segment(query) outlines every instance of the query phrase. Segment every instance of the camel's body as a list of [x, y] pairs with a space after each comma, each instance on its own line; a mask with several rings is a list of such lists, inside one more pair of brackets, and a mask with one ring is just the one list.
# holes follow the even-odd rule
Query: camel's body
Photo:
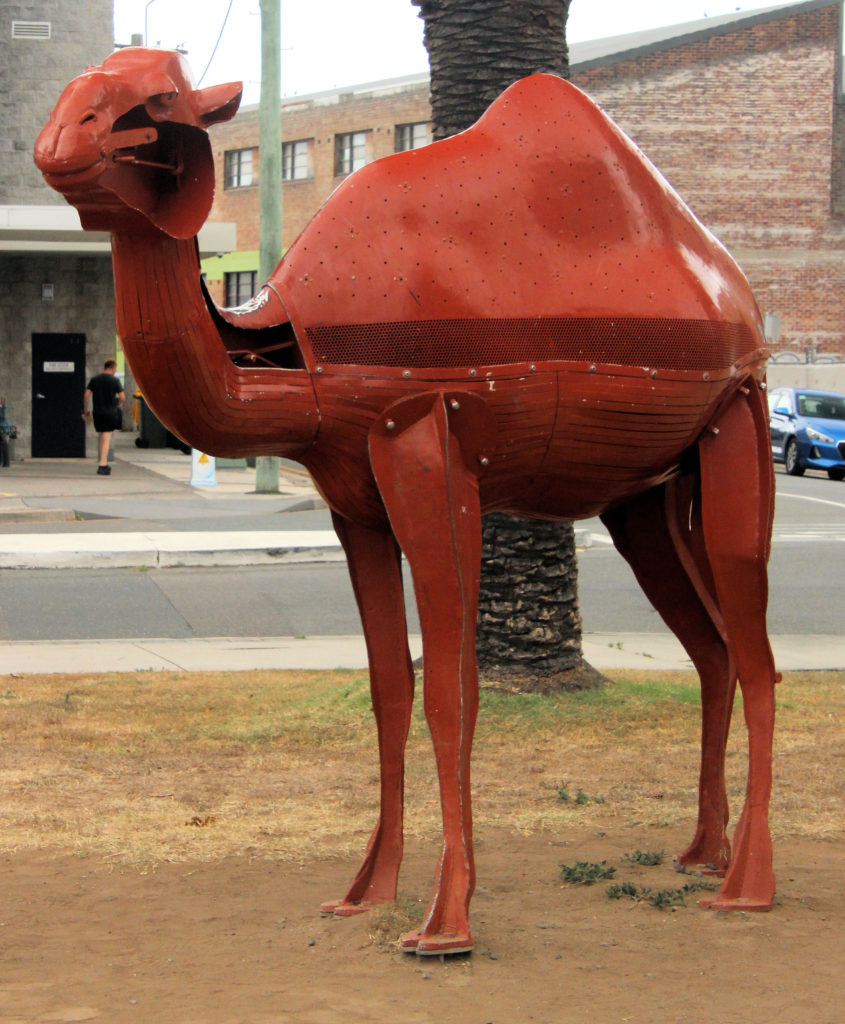
[[[774, 671], [765, 629], [766, 571], [774, 492], [761, 381], [765, 363], [759, 313], [741, 271], [630, 143], [578, 90], [551, 76], [535, 76], [511, 88], [473, 129], [442, 143], [372, 164], [348, 179], [310, 223], [254, 301], [240, 310], [217, 310], [201, 290], [193, 235], [208, 212], [208, 162], [202, 126], [234, 112], [235, 90], [192, 91], [180, 60], [173, 54], [128, 49], [70, 85], [35, 149], [46, 178], [80, 208], [86, 226], [112, 229], [119, 334], [137, 382], [162, 421], [193, 446], [218, 455], [282, 454], [304, 462], [330, 506], [350, 567], [368, 644], [382, 771], [382, 811], [363, 864], [346, 897], [323, 907], [341, 916], [394, 896], [402, 846], [402, 765], [413, 689], [400, 580], [399, 549], [411, 564], [423, 635], [425, 705], [438, 759], [445, 841], [434, 894], [422, 929], [403, 941], [421, 954], [471, 948], [467, 911], [474, 883], [468, 762], [478, 698], [474, 642], [480, 556], [480, 515], [493, 508], [536, 517], [577, 518], [600, 514], [652, 602], [687, 648], [702, 678], [704, 722], [698, 831], [680, 863], [709, 863], [727, 874], [715, 906], [769, 909], [774, 889], [768, 826]], [[748, 795], [729, 868], [724, 753], [736, 675], [743, 687], [751, 747]], [[92, 144], [84, 115], [97, 93], [101, 135]]]

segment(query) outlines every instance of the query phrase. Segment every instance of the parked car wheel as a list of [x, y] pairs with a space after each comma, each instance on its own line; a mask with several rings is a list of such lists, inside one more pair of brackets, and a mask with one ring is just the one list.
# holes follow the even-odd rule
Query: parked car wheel
[[827, 470], [828, 475], [831, 480], [838, 481], [845, 479], [845, 469], [840, 467], [834, 467]]
[[798, 445], [795, 439], [790, 439], [785, 450], [784, 460], [786, 472], [791, 475], [796, 476], [803, 476], [805, 472], [805, 467], [801, 464], [799, 456]]

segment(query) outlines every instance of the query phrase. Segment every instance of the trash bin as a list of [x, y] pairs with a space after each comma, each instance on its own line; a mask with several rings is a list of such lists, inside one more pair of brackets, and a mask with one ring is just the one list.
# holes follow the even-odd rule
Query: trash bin
[[15, 458], [14, 443], [18, 436], [18, 432], [16, 427], [8, 422], [6, 418], [6, 407], [4, 403], [0, 403], [0, 467], [9, 467]]
[[168, 432], [155, 415], [142, 396], [138, 396], [137, 400], [139, 404], [139, 435], [134, 442], [138, 448], [162, 448], [167, 447], [167, 440]]

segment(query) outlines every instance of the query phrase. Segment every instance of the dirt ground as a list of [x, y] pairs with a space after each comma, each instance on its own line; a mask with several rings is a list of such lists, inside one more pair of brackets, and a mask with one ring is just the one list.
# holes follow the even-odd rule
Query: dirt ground
[[[629, 826], [604, 834], [576, 825], [564, 834], [521, 835], [486, 829], [477, 834], [478, 886], [471, 913], [477, 946], [471, 956], [420, 959], [374, 939], [372, 915], [342, 920], [320, 918], [319, 901], [342, 894], [357, 864], [353, 859], [319, 861], [302, 868], [272, 861], [235, 858], [199, 863], [165, 863], [147, 871], [111, 865], [93, 856], [23, 852], [1, 856], [4, 882], [0, 922], [0, 1023], [88, 1021], [155, 1024], [418, 1024], [464, 1022], [468, 1024], [704, 1022], [723, 1024], [840, 1024], [845, 1018], [845, 844], [841, 840], [781, 839], [776, 842], [777, 905], [771, 914], [717, 914], [697, 907], [694, 896], [674, 911], [606, 897], [606, 882], [591, 887], [562, 885], [559, 864], [587, 860], [618, 865], [616, 881], [627, 879], [658, 889], [683, 883], [668, 863], [652, 869], [622, 864], [626, 851], [654, 848], [655, 834], [645, 826]], [[401, 883], [403, 897], [422, 898], [429, 890], [437, 847], [415, 840], [408, 843]], [[659, 833], [669, 855], [690, 838], [676, 825]]]

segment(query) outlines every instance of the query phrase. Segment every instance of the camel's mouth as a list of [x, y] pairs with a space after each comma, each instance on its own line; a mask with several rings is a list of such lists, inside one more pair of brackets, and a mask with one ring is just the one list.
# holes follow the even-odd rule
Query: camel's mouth
[[73, 196], [81, 191], [99, 186], [105, 173], [112, 169], [130, 165], [156, 169], [178, 175], [182, 169], [181, 162], [171, 159], [171, 163], [150, 157], [158, 139], [158, 134], [155, 128], [147, 126], [141, 128], [125, 130], [113, 130], [99, 148], [99, 152], [95, 158], [77, 166], [68, 166], [69, 161], [44, 154], [36, 148], [35, 161], [47, 184], [61, 194]]
[[46, 183], [55, 190], [63, 194], [79, 191], [81, 187], [96, 185], [106, 168], [106, 160], [101, 158], [83, 167], [70, 170], [49, 170], [41, 166], [39, 167]]

